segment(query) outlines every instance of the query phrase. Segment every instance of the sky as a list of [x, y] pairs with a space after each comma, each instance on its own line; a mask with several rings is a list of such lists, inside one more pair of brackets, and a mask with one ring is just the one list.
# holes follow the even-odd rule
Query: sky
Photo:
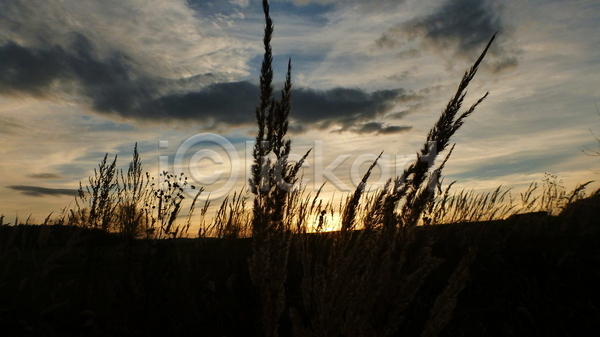
[[[476, 59], [494, 33], [498, 35], [467, 92], [466, 108], [489, 91], [486, 99], [450, 141], [457, 145], [444, 170], [444, 184], [457, 180], [454, 189], [492, 190], [499, 186], [513, 189], [516, 197], [532, 182], [541, 183], [545, 173], [556, 175], [567, 189], [599, 177], [600, 158], [584, 154], [585, 149], [599, 149], [595, 136], [600, 136], [600, 5], [596, 1], [482, 0], [271, 0], [271, 14], [275, 27], [273, 42], [275, 86], [278, 91], [285, 78], [287, 63], [291, 58], [293, 90], [290, 130], [295, 158], [313, 148], [303, 172], [310, 192], [327, 182], [325, 194], [341, 196], [353, 190], [370, 163], [382, 150], [384, 155], [372, 177], [372, 190], [412, 160], [466, 71]], [[0, 214], [41, 221], [50, 213], [72, 208], [79, 183], [86, 184], [105, 154], [118, 157], [119, 168], [128, 166], [136, 142], [146, 171], [155, 177], [163, 170], [185, 174], [196, 185], [204, 186], [216, 204], [229, 192], [244, 189], [248, 141], [255, 139], [254, 109], [257, 103], [264, 19], [260, 0], [0, 0], [0, 193]]]

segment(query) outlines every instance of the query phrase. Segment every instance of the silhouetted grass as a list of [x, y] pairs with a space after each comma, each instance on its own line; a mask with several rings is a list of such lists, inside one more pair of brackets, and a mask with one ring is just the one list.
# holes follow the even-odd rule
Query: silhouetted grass
[[[268, 1], [264, 0], [264, 56], [261, 69], [259, 103], [255, 111], [258, 126], [249, 191], [238, 191], [224, 199], [212, 220], [206, 220], [209, 202], [196, 211], [196, 202], [202, 188], [186, 207], [184, 190], [189, 184], [186, 177], [163, 172], [156, 180], [145, 173], [136, 147], [127, 172], [117, 170], [117, 158], [109, 162], [107, 153], [86, 185], [81, 184], [75, 208], [36, 226], [5, 223], [4, 215], [0, 217], [0, 331], [11, 336], [318, 336], [575, 335], [599, 329], [600, 299], [593, 290], [600, 279], [598, 264], [600, 236], [600, 191], [585, 198], [586, 182], [568, 193], [555, 176], [547, 175], [541, 190], [534, 183], [515, 202], [509, 189], [477, 194], [473, 191], [451, 191], [452, 183], [442, 190], [441, 175], [453, 146], [439, 165], [434, 166], [438, 154], [448, 148], [450, 140], [487, 94], [464, 112], [460, 112], [467, 89], [494, 38], [463, 77], [456, 91], [430, 132], [414, 163], [375, 194], [365, 195], [365, 188], [376, 161], [370, 166], [356, 190], [338, 205], [320, 198], [323, 185], [313, 196], [298, 184], [301, 163], [288, 163], [292, 140], [286, 135], [292, 106], [291, 61], [279, 100], [274, 98], [271, 40], [274, 32]], [[197, 238], [186, 238], [195, 212], [201, 217]], [[338, 217], [339, 232], [323, 232]], [[188, 217], [181, 222], [182, 208], [189, 207]]]

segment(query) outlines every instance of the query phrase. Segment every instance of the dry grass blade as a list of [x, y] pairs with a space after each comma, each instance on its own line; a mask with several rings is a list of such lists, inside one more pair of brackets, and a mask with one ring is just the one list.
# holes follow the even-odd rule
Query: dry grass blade
[[352, 196], [347, 199], [343, 213], [341, 223], [341, 227], [342, 231], [350, 231], [355, 229], [356, 223], [356, 217], [362, 195], [363, 195], [368, 180], [374, 167], [376, 166], [378, 161], [383, 153], [383, 150], [370, 166], [360, 182], [356, 188]]

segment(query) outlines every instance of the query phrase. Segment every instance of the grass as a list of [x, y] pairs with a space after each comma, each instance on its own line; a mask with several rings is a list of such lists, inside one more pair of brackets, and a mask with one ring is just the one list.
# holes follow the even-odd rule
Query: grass
[[[203, 189], [191, 200], [188, 219], [181, 219], [187, 177], [164, 172], [156, 179], [144, 173], [136, 145], [128, 171], [117, 170], [117, 157], [110, 161], [107, 154], [85, 186], [81, 183], [75, 209], [68, 210], [39, 226], [9, 224], [0, 216], [0, 330], [15, 336], [192, 336], [317, 336], [562, 335], [598, 329], [600, 299], [592, 290], [600, 279], [598, 260], [600, 192], [585, 196], [585, 183], [568, 193], [555, 176], [547, 175], [540, 190], [535, 183], [515, 201], [510, 190], [497, 189], [480, 195], [472, 191], [451, 191], [452, 183], [442, 190], [442, 171], [454, 148], [449, 141], [488, 94], [466, 110], [461, 110], [468, 86], [493, 41], [494, 36], [460, 82], [455, 93], [428, 134], [415, 162], [373, 195], [364, 194], [375, 161], [367, 171], [356, 190], [338, 205], [320, 199], [321, 189], [312, 195], [298, 184], [301, 161], [293, 165], [286, 160], [293, 141], [286, 135], [292, 104], [291, 61], [279, 100], [274, 97], [271, 40], [274, 32], [268, 4], [265, 0], [264, 56], [261, 69], [259, 103], [255, 111], [257, 129], [249, 191], [238, 191], [224, 199], [213, 219], [205, 220], [210, 203], [195, 204]], [[200, 214], [200, 228], [196, 238], [186, 238], [195, 212]], [[322, 231], [338, 215], [341, 229], [335, 232]], [[448, 151], [439, 166], [434, 161], [442, 151]]]

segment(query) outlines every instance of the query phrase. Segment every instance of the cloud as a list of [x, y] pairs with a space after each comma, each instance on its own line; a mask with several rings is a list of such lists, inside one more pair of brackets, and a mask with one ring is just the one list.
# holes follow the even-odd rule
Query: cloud
[[0, 93], [25, 93], [36, 96], [42, 95], [48, 91], [55, 80], [66, 75], [63, 72], [65, 69], [63, 62], [64, 56], [64, 51], [60, 47], [41, 50], [33, 50], [22, 47], [11, 41], [0, 47]]
[[386, 118], [391, 119], [401, 119], [408, 115], [411, 111], [409, 110], [402, 110], [404, 111], [396, 112], [395, 112], [386, 116]]
[[395, 134], [407, 131], [413, 128], [410, 126], [387, 126], [382, 123], [373, 122], [363, 124], [356, 128], [351, 129], [350, 131], [360, 134]]
[[412, 126], [385, 126], [387, 127], [382, 127], [382, 129], [378, 131], [378, 134], [395, 134], [411, 130], [412, 128]]
[[122, 132], [127, 132], [136, 131], [137, 129], [133, 126], [129, 124], [123, 123], [115, 123], [111, 121], [105, 121], [101, 123], [97, 123], [86, 125], [86, 132], [103, 132], [101, 131], [109, 132], [118, 132], [122, 134]]
[[245, 7], [249, 6], [249, 0], [230, 0], [229, 2], [234, 5], [240, 6], [241, 7]]
[[24, 131], [26, 129], [23, 125], [13, 118], [3, 117], [5, 116], [0, 116], [0, 134], [17, 134]]
[[420, 67], [416, 66], [412, 66], [410, 69], [401, 71], [401, 72], [392, 75], [386, 76], [386, 78], [394, 81], [401, 82], [402, 82], [412, 77], [416, 74]]
[[305, 6], [311, 4], [319, 4], [323, 5], [328, 4], [333, 4], [338, 3], [347, 2], [347, 0], [346, 1], [342, 0], [343, 1], [335, 0], [290, 0], [296, 5], [301, 6]]
[[58, 179], [63, 177], [59, 175], [54, 173], [41, 173], [39, 174], [32, 174], [28, 175], [28, 177], [36, 179]]
[[26, 92], [33, 95], [44, 96], [53, 90], [73, 93], [74, 81], [85, 95], [97, 99], [96, 105], [102, 106], [102, 101], [108, 99], [101, 96], [115, 95], [115, 91], [119, 91], [129, 96], [149, 96], [163, 92], [194, 88], [200, 88], [216, 81], [228, 79], [227, 76], [212, 73], [200, 74], [188, 77], [171, 79], [158, 76], [139, 67], [135, 59], [122, 51], [115, 50], [102, 57], [95, 44], [87, 37], [78, 33], [70, 33], [70, 43], [65, 47], [57, 44], [50, 46], [22, 46], [13, 41], [9, 41], [0, 46], [0, 90], [4, 93]]
[[[138, 12], [147, 10], [139, 1], [133, 0], [124, 4], [110, 0], [116, 9], [100, 7], [93, 1], [74, 2], [67, 0], [62, 7], [58, 1], [45, 1], [46, 16], [40, 9], [25, 1], [14, 0], [0, 5], [0, 33], [0, 95], [22, 95], [70, 101], [85, 106], [105, 116], [148, 121], [199, 121], [209, 128], [217, 125], [234, 126], [254, 124], [254, 109], [258, 101], [259, 90], [256, 84], [246, 81], [240, 81], [226, 72], [208, 72], [186, 77], [179, 76], [165, 77], [142, 52], [152, 53], [157, 45], [166, 46], [170, 35], [153, 31], [157, 28], [148, 24], [148, 17], [155, 18], [159, 27], [178, 18], [191, 30], [190, 13], [193, 9], [176, 5], [170, 13], [159, 0], [152, 0], [157, 6], [156, 13]], [[402, 89], [392, 89], [369, 92], [360, 89], [337, 87], [326, 90], [298, 88], [293, 91], [292, 132], [303, 132], [309, 128], [325, 129], [336, 126], [346, 129], [356, 127], [389, 113], [399, 103], [422, 99]], [[185, 55], [189, 50], [181, 46], [189, 46], [192, 41], [210, 45], [200, 55], [222, 52], [231, 54], [237, 47], [215, 45], [214, 39], [206, 39], [195, 29], [177, 38], [176, 49]], [[113, 26], [122, 23], [135, 32], [122, 32], [122, 38], [135, 46], [142, 40], [148, 41], [139, 52], [111, 37]], [[217, 64], [234, 73], [245, 66], [230, 68], [226, 58], [203, 68], [212, 70]], [[83, 10], [94, 7], [94, 16], [89, 18], [89, 26], [83, 24]], [[124, 13], [132, 14], [131, 20], [144, 20], [140, 28], [131, 26]], [[70, 19], [61, 21], [53, 16], [61, 12]], [[233, 1], [236, 5], [244, 6], [248, 1]], [[109, 18], [111, 12], [114, 16], [112, 25]], [[172, 53], [164, 51], [172, 58], [176, 58]], [[151, 33], [147, 36], [140, 36], [142, 32]]]
[[[151, 121], [172, 120], [194, 120], [203, 122], [208, 126], [219, 124], [234, 126], [254, 123], [254, 108], [258, 101], [258, 85], [246, 81], [209, 83], [223, 79], [211, 74], [199, 75], [193, 80], [169, 81], [155, 77], [136, 68], [127, 55], [116, 51], [103, 58], [99, 56], [92, 42], [83, 35], [75, 34], [68, 48], [57, 45], [46, 48], [33, 48], [21, 46], [12, 41], [0, 46], [0, 94], [25, 94], [39, 97], [77, 95], [95, 111], [109, 116], [114, 114], [126, 118]], [[306, 88], [298, 88], [293, 91], [294, 109], [292, 116], [295, 122], [323, 129], [333, 125], [349, 127], [357, 123], [371, 120], [388, 112], [398, 103], [419, 99], [419, 97], [402, 89], [381, 90], [370, 93], [357, 89], [339, 87], [327, 90], [317, 90]], [[184, 91], [186, 81], [195, 82], [197, 90]]]
[[303, 123], [312, 124], [319, 128], [324, 129], [334, 124], [344, 127], [349, 127], [361, 122], [370, 121], [391, 111], [397, 103], [421, 99], [403, 89], [395, 89], [381, 90], [368, 93], [359, 89], [343, 88], [338, 87], [330, 90], [320, 91], [305, 88], [299, 89], [293, 93], [293, 110], [291, 118]]
[[404, 43], [400, 41], [391, 35], [389, 34], [382, 34], [380, 38], [378, 38], [375, 42], [375, 46], [380, 49], [395, 49], [398, 47], [402, 46]]
[[377, 135], [384, 134], [395, 134], [400, 133], [411, 130], [413, 128], [410, 126], [404, 126], [386, 125], [382, 123], [376, 122], [368, 122], [370, 123], [361, 124], [351, 127], [345, 127], [331, 131], [333, 133], [337, 133], [350, 132], [358, 134], [373, 134]]
[[[306, 88], [293, 89], [292, 100], [293, 104], [290, 116], [293, 126], [292, 131], [303, 132], [308, 128], [325, 129], [335, 125], [347, 128], [361, 122], [368, 121], [388, 113], [398, 103], [421, 98], [402, 89], [382, 90], [369, 93], [359, 89], [345, 88], [338, 87], [330, 90], [317, 90]], [[258, 101], [259, 86], [249, 82], [241, 82], [219, 83], [211, 85], [198, 92], [165, 96], [151, 102], [139, 111], [141, 118], [175, 118], [185, 120], [199, 120], [212, 124], [241, 125], [254, 123], [254, 109]]]
[[248, 74], [248, 56], [245, 51], [249, 48], [247, 44], [219, 33], [213, 25], [214, 15], [200, 14], [189, 6], [187, 0], [102, 0], [13, 0], [0, 2], [0, 44], [13, 41], [22, 46], [33, 47], [44, 47], [59, 45], [66, 48], [71, 42], [73, 33], [81, 35], [93, 42], [99, 54], [104, 56], [117, 50], [131, 57], [137, 67], [158, 76], [173, 78], [191, 74], [216, 73], [220, 72], [232, 76], [244, 76]]
[[577, 158], [580, 154], [576, 152], [572, 153], [556, 152], [542, 153], [521, 150], [511, 154], [489, 158], [484, 162], [479, 162], [478, 164], [468, 168], [462, 172], [454, 174], [452, 179], [495, 178], [513, 174], [530, 174], [539, 173], [541, 167], [553, 172], [560, 164]]
[[288, 126], [288, 132], [290, 132], [292, 134], [302, 134], [308, 131], [306, 126], [302, 124], [293, 124], [293, 123]]
[[362, 0], [281, 0], [284, 1], [289, 1], [293, 2], [296, 6], [304, 6], [312, 4], [325, 5], [329, 5], [346, 6], [351, 5], [358, 6], [362, 10], [369, 10], [380, 9], [385, 6], [397, 6], [404, 2], [404, 0], [371, 0], [367, 2]]
[[[512, 38], [512, 29], [505, 21], [502, 16], [502, 7], [495, 2], [480, 0], [450, 0], [430, 14], [399, 23], [391, 27], [374, 42], [375, 47], [381, 49], [396, 49], [407, 46], [396, 55], [401, 58], [408, 58], [420, 56], [420, 50], [430, 49], [445, 55], [451, 60], [457, 57], [465, 57], [471, 59], [476, 55], [480, 53], [493, 34], [499, 33], [499, 37], [490, 50], [493, 59], [491, 62], [493, 71], [501, 71], [505, 69], [514, 68], [518, 63], [517, 55], [520, 53]], [[420, 48], [415, 50], [409, 42], [417, 39], [420, 43]]]
[[48, 188], [36, 186], [14, 185], [12, 186], [6, 186], [9, 188], [20, 192], [25, 195], [39, 197], [47, 195], [54, 196], [64, 195], [71, 196], [78, 196], [78, 190], [68, 189], [60, 189]]
[[[140, 109], [161, 96], [185, 87], [191, 88], [203, 86], [221, 78], [212, 74], [198, 75], [191, 78], [176, 80], [169, 80], [157, 77], [137, 69], [128, 55], [116, 51], [104, 58], [100, 58], [91, 41], [81, 34], [73, 34], [73, 40], [68, 49], [58, 45], [46, 48], [24, 47], [12, 41], [0, 46], [0, 93], [7, 95], [29, 95], [38, 97], [57, 96], [62, 98], [77, 96], [76, 100], [84, 100], [94, 111], [111, 114], [115, 113], [124, 117], [149, 118]], [[178, 118], [177, 114], [171, 117]]]
[[497, 32], [503, 30], [503, 24], [501, 18], [488, 1], [474, 0], [450, 0], [436, 12], [430, 15], [412, 20], [404, 24], [404, 30], [413, 36], [422, 36], [430, 42], [439, 46], [445, 46], [449, 44], [454, 44], [460, 53], [475, 51], [479, 50], [481, 46], [488, 42], [492, 35]]
[[88, 99], [93, 109], [103, 112], [113, 112], [130, 110], [159, 93], [160, 86], [158, 79], [154, 78], [135, 70], [128, 56], [116, 51], [111, 55], [105, 58], [99, 58], [92, 43], [83, 35], [75, 34], [69, 50], [57, 45], [47, 48], [31, 48], [18, 45], [14, 41], [10, 41], [0, 47], [0, 94], [26, 94], [34, 96], [45, 96], [71, 93], [76, 93]]
[[197, 92], [179, 93], [169, 94], [147, 102], [139, 109], [123, 111], [122, 113], [133, 114], [137, 117], [157, 120], [164, 119], [195, 120], [233, 125], [239, 125], [253, 122], [254, 116], [254, 107], [258, 100], [258, 86], [246, 81], [241, 82], [215, 83]]

